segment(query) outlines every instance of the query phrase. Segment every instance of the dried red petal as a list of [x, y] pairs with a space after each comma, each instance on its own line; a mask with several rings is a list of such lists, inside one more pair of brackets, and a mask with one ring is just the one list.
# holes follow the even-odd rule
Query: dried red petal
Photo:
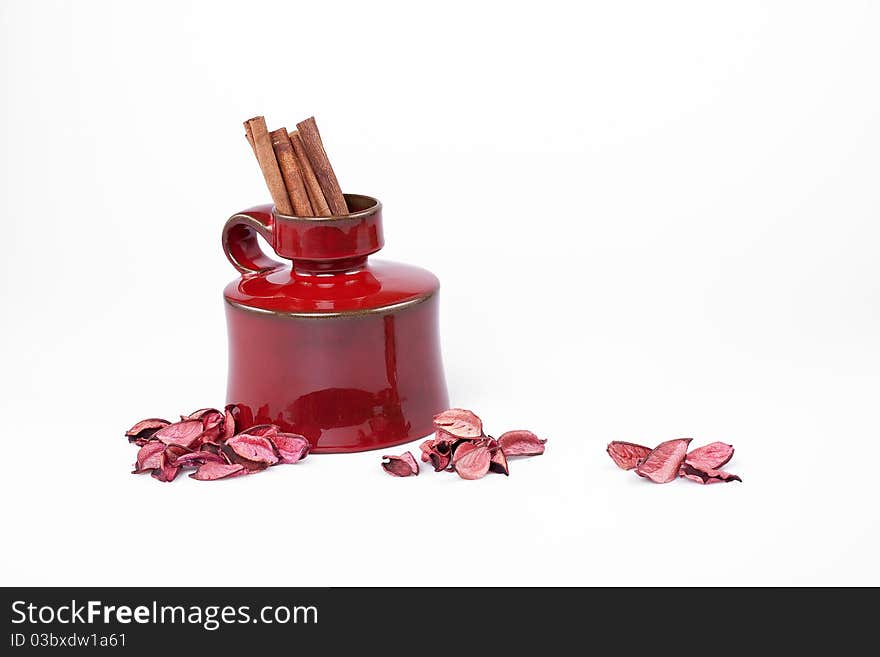
[[168, 425], [157, 431], [152, 437], [159, 440], [169, 445], [173, 444], [188, 447], [199, 439], [203, 431], [203, 424], [201, 420], [182, 420], [182, 421]]
[[220, 412], [216, 409], [212, 408], [204, 408], [193, 412], [189, 415], [185, 416], [181, 415], [181, 421], [192, 420], [203, 420], [207, 415], [212, 414], [216, 414]]
[[174, 480], [180, 472], [181, 467], [174, 464], [175, 460], [187, 452], [186, 448], [176, 445], [168, 445], [160, 456], [160, 466], [152, 471], [151, 476], [162, 482], [169, 482]]
[[219, 440], [225, 432], [224, 424], [226, 417], [224, 413], [212, 409], [203, 415], [201, 419], [203, 424], [203, 435], [199, 440], [213, 442]]
[[240, 404], [228, 404], [224, 410], [232, 416], [235, 428], [233, 434], [237, 431], [240, 432], [246, 427], [252, 425], [254, 421], [253, 413], [248, 406]]
[[227, 406], [224, 412], [223, 430], [220, 436], [220, 441], [225, 441], [235, 435], [236, 424], [234, 416], [230, 406]]
[[253, 461], [238, 454], [227, 444], [221, 445], [221, 454], [230, 465], [236, 464], [244, 467], [249, 473], [263, 470], [269, 467], [268, 463], [260, 461]]
[[438, 438], [425, 441], [421, 445], [422, 455], [421, 457], [423, 461], [430, 462], [437, 472], [441, 471], [448, 467], [451, 459], [453, 445], [459, 440], [456, 438], [438, 430]]
[[452, 462], [452, 466], [461, 478], [470, 480], [482, 478], [488, 472], [491, 462], [491, 456], [490, 451], [485, 441], [478, 441], [474, 442], [465, 442], [459, 445], [455, 450]]
[[649, 447], [622, 441], [613, 441], [607, 445], [607, 452], [617, 466], [623, 469], [628, 470], [635, 468], [640, 460], [644, 460], [651, 451]]
[[248, 433], [243, 433], [235, 436], [227, 441], [225, 444], [241, 457], [250, 461], [270, 465], [277, 463], [279, 459], [275, 452], [272, 442], [264, 436], [252, 435]]
[[142, 474], [148, 472], [161, 466], [160, 459], [161, 455], [167, 446], [160, 441], [150, 441], [141, 447], [137, 454], [135, 468], [132, 473], [135, 474]]
[[186, 453], [178, 457], [173, 460], [172, 465], [181, 466], [199, 466], [209, 462], [226, 464], [227, 462], [223, 456], [216, 452], [203, 450]]
[[241, 475], [248, 474], [247, 470], [243, 465], [237, 464], [224, 464], [213, 462], [207, 462], [202, 465], [193, 473], [188, 476], [201, 481], [209, 481], [228, 478]]
[[214, 454], [220, 454], [220, 449], [225, 442], [213, 441], [207, 441], [199, 440], [196, 446], [193, 447], [194, 450], [199, 451], [203, 451], [210, 452]]
[[701, 470], [717, 470], [730, 461], [734, 453], [734, 446], [718, 441], [706, 445], [698, 448], [691, 451], [686, 455], [685, 462]]
[[524, 430], [515, 430], [506, 432], [499, 437], [498, 442], [507, 457], [514, 456], [527, 456], [540, 455], [544, 453], [544, 444], [548, 441], [539, 439], [534, 433]]
[[301, 460], [307, 456], [311, 446], [308, 440], [303, 436], [296, 434], [279, 432], [269, 435], [267, 439], [274, 445], [276, 453], [279, 458], [279, 463], [288, 464], [292, 464]]
[[388, 461], [381, 464], [384, 470], [389, 474], [396, 477], [418, 476], [419, 472], [419, 466], [411, 452], [408, 451], [398, 456], [392, 455], [383, 455], [381, 459], [387, 459]]
[[732, 481], [742, 481], [740, 477], [734, 474], [715, 469], [705, 469], [697, 467], [685, 461], [681, 468], [681, 476], [701, 484], [724, 483], [728, 483]]
[[[448, 432], [443, 429], [437, 429], [435, 432], [435, 436], [433, 440], [436, 444], [444, 444], [451, 446], [461, 440], [474, 440], [472, 439], [463, 439]], [[482, 435], [477, 438], [483, 437]]]
[[164, 451], [172, 461], [175, 461], [182, 456], [192, 451], [185, 447], [175, 444], [171, 444], [173, 445], [168, 445]]
[[124, 434], [130, 442], [138, 443], [142, 447], [157, 431], [170, 424], [167, 420], [159, 418], [148, 418], [137, 423]]
[[249, 428], [245, 431], [243, 433], [256, 436], [270, 437], [279, 432], [279, 426], [272, 424], [259, 424], [261, 425], [256, 425]]
[[433, 441], [429, 439], [420, 444], [421, 453], [421, 460], [424, 462], [428, 462], [430, 459], [430, 455], [433, 450]]
[[435, 427], [457, 438], [477, 438], [482, 436], [482, 422], [479, 417], [469, 410], [461, 409], [449, 409], [434, 416], [433, 421]]
[[509, 476], [509, 469], [506, 455], [498, 442], [494, 440], [489, 440], [489, 448], [491, 456], [490, 462], [489, 471], [507, 476]]
[[656, 483], [667, 483], [675, 479], [686, 456], [688, 446], [692, 439], [688, 438], [682, 438], [663, 442], [650, 452], [635, 468], [636, 473]]
[[221, 455], [221, 443], [207, 442], [201, 444], [199, 448], [200, 451], [210, 453], [214, 455]]
[[450, 468], [451, 464], [451, 456], [448, 454], [441, 454], [434, 452], [429, 455], [429, 460], [436, 473]]

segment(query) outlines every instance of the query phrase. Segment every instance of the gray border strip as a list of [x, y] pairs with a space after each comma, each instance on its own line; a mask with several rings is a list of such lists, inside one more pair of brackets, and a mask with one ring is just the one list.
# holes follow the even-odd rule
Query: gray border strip
[[284, 312], [248, 306], [224, 297], [225, 302], [232, 307], [248, 312], [262, 315], [279, 316], [304, 319], [326, 319], [344, 317], [356, 317], [376, 314], [381, 315], [392, 313], [417, 305], [434, 297], [436, 292], [431, 293], [401, 302], [376, 308], [335, 312]]

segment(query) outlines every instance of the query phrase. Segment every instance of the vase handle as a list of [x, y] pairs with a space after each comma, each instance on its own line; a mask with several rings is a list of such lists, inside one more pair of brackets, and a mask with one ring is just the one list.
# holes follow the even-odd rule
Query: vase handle
[[266, 255], [262, 250], [257, 240], [257, 235], [262, 236], [274, 249], [274, 218], [271, 205], [261, 205], [238, 213], [230, 217], [223, 228], [222, 243], [226, 256], [233, 266], [242, 274], [262, 273], [280, 268], [284, 265]]

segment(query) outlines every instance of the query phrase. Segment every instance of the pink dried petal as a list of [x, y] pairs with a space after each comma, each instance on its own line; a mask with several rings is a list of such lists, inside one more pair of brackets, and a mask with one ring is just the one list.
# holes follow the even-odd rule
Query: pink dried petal
[[269, 463], [258, 461], [253, 461], [238, 454], [227, 444], [223, 444], [221, 447], [221, 455], [224, 457], [228, 464], [235, 464], [243, 466], [249, 473], [263, 470], [269, 467]]
[[[240, 460], [250, 463], [251, 462], [241, 459], [230, 448], [226, 447], [224, 443], [219, 446], [219, 450], [218, 454], [222, 457], [227, 464], [233, 464]], [[206, 446], [203, 446], [204, 449]]]
[[457, 438], [477, 438], [482, 436], [482, 422], [479, 417], [469, 410], [461, 409], [449, 409], [434, 416], [433, 421], [435, 427]]
[[267, 437], [274, 446], [279, 459], [279, 463], [288, 464], [293, 464], [303, 459], [308, 455], [311, 445], [307, 439], [301, 435], [289, 433], [277, 432]]
[[233, 433], [242, 431], [246, 427], [254, 424], [254, 420], [253, 413], [248, 406], [240, 404], [228, 404], [224, 410], [230, 414], [233, 418], [235, 428]]
[[441, 471], [449, 466], [452, 454], [452, 447], [459, 440], [454, 437], [444, 433], [438, 431], [438, 435], [443, 433], [442, 437], [423, 442], [421, 446], [422, 452], [422, 460], [427, 462], [429, 461], [437, 472]]
[[248, 428], [244, 433], [255, 436], [271, 437], [279, 432], [279, 426], [272, 424], [260, 424]]
[[421, 460], [424, 462], [428, 462], [430, 459], [430, 454], [433, 450], [432, 440], [426, 440], [420, 444], [421, 453]]
[[242, 433], [228, 440], [225, 444], [241, 457], [250, 461], [270, 465], [277, 463], [279, 459], [275, 452], [272, 442], [267, 437], [246, 433]]
[[650, 452], [635, 468], [636, 473], [656, 483], [667, 483], [675, 479], [686, 455], [688, 446], [692, 439], [688, 438], [681, 438], [663, 442]]
[[179, 473], [181, 468], [169, 466], [155, 469], [151, 472], [151, 476], [159, 481], [167, 483], [173, 481]]
[[225, 413], [211, 409], [212, 410], [201, 417], [205, 433], [211, 435], [210, 439], [219, 438], [224, 431]]
[[607, 445], [607, 452], [618, 467], [627, 470], [633, 469], [637, 466], [640, 459], [644, 459], [651, 452], [651, 448], [640, 445], [622, 441], [613, 441]]
[[151, 475], [158, 480], [164, 482], [169, 482], [174, 480], [181, 470], [180, 466], [174, 465], [175, 460], [184, 453], [186, 453], [186, 449], [177, 445], [168, 445], [160, 456], [160, 463], [159, 467], [153, 470]]
[[218, 409], [210, 408], [204, 408], [193, 412], [189, 415], [185, 416], [181, 415], [181, 421], [190, 420], [203, 420], [207, 415], [219, 413]]
[[436, 473], [450, 468], [451, 464], [451, 456], [448, 454], [442, 454], [435, 452], [429, 455], [429, 460]]
[[199, 450], [203, 452], [207, 452], [216, 455], [221, 455], [221, 444], [212, 442], [205, 442], [200, 445]]
[[491, 454], [485, 441], [477, 442], [465, 442], [458, 446], [455, 451], [452, 462], [453, 467], [461, 478], [470, 480], [482, 478], [488, 472], [491, 461]]
[[732, 459], [734, 451], [733, 446], [719, 441], [697, 448], [691, 451], [686, 455], [685, 462], [701, 470], [718, 470]]
[[419, 446], [423, 453], [423, 460], [427, 460], [426, 455], [432, 452], [439, 451], [445, 454], [451, 452], [451, 445], [460, 440], [441, 431], [437, 431], [437, 437], [425, 441]]
[[681, 476], [701, 484], [726, 483], [733, 481], [742, 481], [740, 477], [734, 474], [715, 469], [705, 469], [694, 466], [686, 461], [681, 467]]
[[507, 457], [514, 456], [527, 456], [540, 455], [544, 453], [544, 444], [548, 441], [539, 439], [534, 433], [524, 430], [515, 430], [506, 432], [499, 437], [498, 442]]
[[191, 450], [185, 447], [173, 444], [166, 446], [164, 452], [169, 458], [172, 464], [179, 458], [184, 455], [190, 453]]
[[236, 431], [236, 424], [234, 416], [230, 406], [227, 406], [224, 412], [223, 430], [219, 439], [221, 441], [225, 441], [235, 435]]
[[170, 424], [170, 422], [166, 420], [158, 418], [148, 418], [137, 423], [124, 434], [129, 440], [129, 442], [136, 442], [141, 446], [154, 435], [157, 431]]
[[148, 472], [161, 466], [160, 459], [161, 455], [166, 448], [165, 444], [160, 441], [151, 441], [142, 446], [137, 455], [136, 460], [135, 469], [132, 474], [142, 474]]
[[190, 477], [202, 481], [209, 481], [228, 478], [241, 475], [248, 474], [248, 472], [244, 466], [237, 464], [224, 464], [213, 462], [206, 462], [197, 469], [194, 473], [190, 474]]
[[184, 454], [174, 459], [171, 465], [182, 466], [199, 466], [209, 462], [227, 464], [226, 460], [218, 453], [204, 450], [200, 450]]
[[[435, 432], [435, 436], [434, 440], [435, 444], [442, 444], [451, 445], [463, 439], [448, 432], [443, 429], [437, 429]], [[481, 438], [482, 434], [477, 437], [477, 438]], [[474, 440], [475, 438], [467, 439], [468, 440]]]
[[396, 477], [418, 476], [419, 472], [419, 466], [411, 452], [407, 451], [398, 456], [392, 455], [385, 455], [381, 458], [389, 461], [381, 464], [384, 470], [389, 474]]
[[489, 470], [492, 472], [509, 476], [509, 471], [508, 462], [505, 454], [498, 441], [490, 440], [489, 443], [489, 448], [491, 456]]
[[457, 451], [460, 446], [468, 444], [472, 445], [480, 443], [483, 439], [482, 438], [478, 440], [470, 439], [458, 439], [454, 442], [449, 444], [450, 451], [449, 456], [449, 462], [446, 471], [452, 472], [456, 471], [453, 464], [454, 457]]
[[176, 423], [170, 424], [156, 432], [153, 437], [160, 440], [164, 443], [169, 445], [173, 444], [188, 447], [199, 439], [203, 431], [203, 424], [201, 420], [184, 420]]

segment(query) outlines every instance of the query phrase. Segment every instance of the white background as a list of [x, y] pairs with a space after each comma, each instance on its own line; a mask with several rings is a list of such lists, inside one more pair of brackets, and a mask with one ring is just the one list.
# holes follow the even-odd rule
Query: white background
[[[880, 584], [878, 499], [880, 280], [880, 8], [868, 2], [771, 2], [443, 3], [431, 9], [419, 3], [130, 3], [4, 2], [0, 6], [2, 69], [0, 429], [3, 455], [0, 581], [7, 585], [233, 585]], [[222, 288], [234, 275], [219, 246], [221, 224], [235, 211], [269, 199], [240, 123], [262, 113], [273, 128], [315, 114], [344, 190], [374, 195], [385, 203], [386, 258], [418, 263], [442, 279], [442, 337], [451, 401], [479, 412], [491, 433], [527, 427], [550, 439], [546, 456], [512, 462], [511, 475], [470, 482], [424, 470], [419, 478], [391, 479], [379, 469], [380, 453], [317, 456], [252, 477], [209, 484], [183, 478], [169, 485], [128, 474], [136, 452], [121, 435], [135, 420], [224, 404], [226, 351]], [[681, 480], [661, 487], [615, 468], [604, 452], [612, 438], [654, 444], [681, 435], [736, 445], [730, 468], [744, 483], [704, 487]]]

